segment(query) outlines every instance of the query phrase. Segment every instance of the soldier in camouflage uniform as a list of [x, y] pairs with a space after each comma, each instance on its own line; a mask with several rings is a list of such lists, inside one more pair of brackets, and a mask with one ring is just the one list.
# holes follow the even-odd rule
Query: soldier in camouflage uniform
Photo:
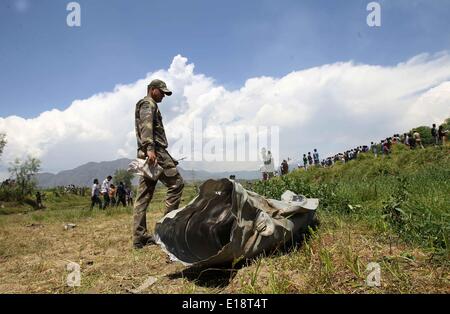
[[[176, 167], [178, 162], [171, 157], [167, 150], [168, 145], [162, 121], [162, 117], [157, 104], [161, 102], [165, 95], [170, 96], [172, 93], [163, 81], [155, 79], [148, 85], [147, 96], [142, 99], [136, 104], [135, 117], [135, 128], [138, 148], [137, 157], [141, 159], [147, 159], [150, 164], [154, 164], [158, 163], [164, 170], [159, 179], [168, 189], [165, 202], [166, 212], [167, 213], [178, 208], [181, 200], [182, 192], [184, 185], [183, 180]], [[133, 244], [135, 248], [142, 248], [143, 246], [155, 243], [152, 235], [147, 233], [146, 212], [147, 208], [152, 198], [157, 182], [144, 177], [140, 177], [134, 208]]]

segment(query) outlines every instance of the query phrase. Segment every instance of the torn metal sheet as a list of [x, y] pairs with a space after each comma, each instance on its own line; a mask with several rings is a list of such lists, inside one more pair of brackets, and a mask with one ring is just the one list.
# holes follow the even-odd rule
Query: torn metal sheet
[[144, 159], [140, 159], [138, 158], [129, 163], [127, 171], [129, 172], [143, 177], [148, 178], [154, 181], [157, 181], [159, 177], [162, 173], [165, 170], [158, 164], [150, 165], [148, 162], [148, 158]]
[[272, 250], [296, 239], [302, 234], [306, 233], [308, 229], [315, 221], [315, 211], [319, 203], [319, 199], [308, 199], [303, 196], [287, 191], [283, 194], [281, 200], [267, 199], [258, 194], [243, 188], [241, 184], [229, 179], [208, 180], [201, 185], [199, 195], [186, 206], [177, 210], [170, 212], [157, 223], [155, 229], [155, 240], [173, 261], [178, 261], [187, 266], [207, 266], [225, 264], [243, 258], [251, 258], [265, 251]]

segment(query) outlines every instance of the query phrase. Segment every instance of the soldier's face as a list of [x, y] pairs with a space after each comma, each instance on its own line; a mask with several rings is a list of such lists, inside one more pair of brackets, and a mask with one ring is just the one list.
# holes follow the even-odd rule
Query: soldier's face
[[160, 103], [165, 96], [165, 95], [160, 89], [156, 88], [152, 88], [151, 92], [151, 96], [153, 100], [157, 103]]

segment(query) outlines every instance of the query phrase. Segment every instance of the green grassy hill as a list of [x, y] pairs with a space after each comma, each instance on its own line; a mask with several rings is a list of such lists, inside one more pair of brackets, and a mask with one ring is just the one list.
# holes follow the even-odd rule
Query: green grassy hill
[[[450, 175], [449, 147], [410, 151], [400, 145], [394, 148], [391, 156], [383, 158], [365, 154], [346, 164], [338, 164], [330, 168], [314, 168], [307, 171], [297, 170], [284, 177], [278, 177], [266, 182], [247, 183], [246, 187], [269, 197], [277, 198], [287, 189], [312, 197], [321, 198], [318, 213], [321, 224], [302, 245], [287, 252], [275, 252], [250, 261], [240, 269], [210, 269], [197, 272], [189, 270], [179, 263], [166, 264], [166, 256], [157, 245], [138, 250], [133, 250], [131, 233], [132, 211], [131, 207], [88, 211], [89, 196], [58, 195], [48, 192], [44, 210], [34, 210], [28, 204], [1, 203], [0, 223], [0, 293], [129, 293], [145, 282], [150, 275], [158, 278], [156, 283], [144, 289], [140, 293], [450, 293], [448, 237], [449, 233]], [[163, 215], [165, 187], [158, 187], [149, 209], [147, 220], [150, 230]], [[66, 268], [68, 262], [77, 262], [81, 267], [81, 287], [69, 287], [65, 281], [69, 273]], [[366, 282], [372, 262], [380, 266], [380, 286], [369, 286]], [[182, 205], [190, 201], [197, 193], [196, 186], [186, 185]], [[65, 223], [75, 223], [77, 227], [67, 230], [63, 229]]]
[[450, 223], [450, 160], [449, 147], [434, 147], [412, 150], [401, 144], [393, 145], [392, 155], [374, 157], [372, 153], [359, 154], [358, 159], [344, 164], [339, 162], [330, 168], [313, 167], [306, 171], [302, 168], [282, 177], [275, 178], [269, 181], [255, 183], [252, 189], [265, 196], [278, 199], [284, 191], [288, 189], [308, 197], [320, 198], [319, 214], [324, 215], [345, 215], [363, 221], [376, 231], [382, 233], [389, 229], [394, 230], [405, 242], [417, 244], [439, 255], [448, 255]]

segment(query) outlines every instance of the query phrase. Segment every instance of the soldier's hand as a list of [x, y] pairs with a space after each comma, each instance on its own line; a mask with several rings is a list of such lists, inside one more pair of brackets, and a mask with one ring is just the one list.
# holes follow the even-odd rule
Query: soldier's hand
[[148, 161], [150, 165], [156, 165], [157, 161], [156, 154], [154, 151], [149, 151], [148, 153], [147, 151]]

